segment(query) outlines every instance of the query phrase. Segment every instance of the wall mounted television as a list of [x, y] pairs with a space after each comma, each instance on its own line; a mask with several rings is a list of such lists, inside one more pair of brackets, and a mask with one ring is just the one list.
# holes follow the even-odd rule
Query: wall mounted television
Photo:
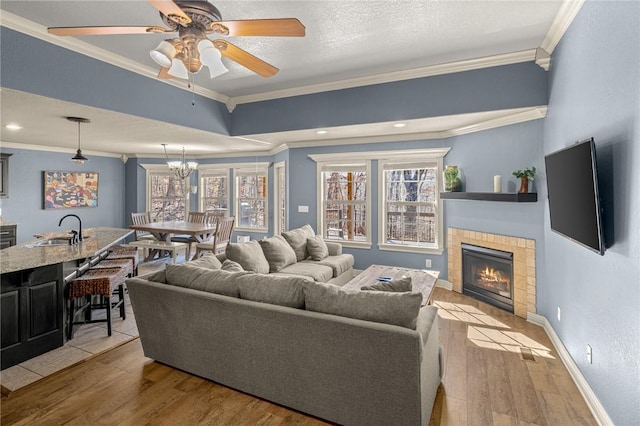
[[590, 138], [545, 156], [545, 161], [551, 229], [556, 232], [604, 256], [605, 248], [601, 205], [598, 188], [598, 178], [596, 164], [596, 154], [594, 140]]

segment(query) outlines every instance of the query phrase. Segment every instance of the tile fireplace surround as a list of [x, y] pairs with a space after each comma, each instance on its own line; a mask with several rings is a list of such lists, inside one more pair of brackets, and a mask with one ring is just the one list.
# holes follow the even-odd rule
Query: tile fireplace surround
[[448, 228], [448, 279], [452, 283], [454, 291], [462, 293], [462, 255], [461, 244], [464, 243], [513, 253], [514, 315], [527, 319], [527, 313], [536, 313], [536, 295], [535, 240], [454, 228]]

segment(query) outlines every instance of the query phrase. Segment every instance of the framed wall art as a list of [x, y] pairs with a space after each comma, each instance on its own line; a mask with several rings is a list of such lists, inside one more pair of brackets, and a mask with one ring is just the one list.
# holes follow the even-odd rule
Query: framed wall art
[[94, 172], [49, 171], [43, 171], [43, 186], [44, 190], [43, 203], [43, 209], [77, 208], [98, 206], [98, 173]]

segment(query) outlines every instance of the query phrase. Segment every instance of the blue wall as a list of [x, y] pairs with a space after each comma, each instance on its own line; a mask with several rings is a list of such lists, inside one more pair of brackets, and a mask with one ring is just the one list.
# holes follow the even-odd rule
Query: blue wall
[[[538, 287], [538, 311], [549, 320], [614, 423], [618, 425], [637, 425], [640, 420], [640, 203], [640, 12], [640, 2], [587, 1], [584, 5], [553, 55], [550, 76], [550, 101], [544, 132], [544, 152], [549, 153], [588, 137], [595, 137], [601, 191], [609, 234], [615, 237], [604, 256], [600, 256], [550, 231], [548, 213], [544, 219], [546, 269]], [[586, 344], [593, 347], [593, 365], [586, 362]], [[561, 323], [555, 318], [558, 305], [562, 310]]]
[[[82, 220], [84, 228], [97, 227], [125, 227], [125, 197], [123, 189], [125, 185], [125, 166], [119, 158], [93, 156], [87, 155], [91, 159], [80, 166], [69, 160], [73, 154], [36, 151], [3, 147], [1, 152], [14, 154], [9, 158], [9, 197], [1, 199], [3, 221], [17, 222], [17, 237], [18, 243], [34, 239], [33, 234], [77, 228], [77, 223], [66, 219], [61, 228], [57, 227], [59, 220], [66, 214], [77, 214]], [[43, 171], [52, 171], [54, 170], [99, 172], [98, 206], [94, 208], [76, 208], [43, 210]]]

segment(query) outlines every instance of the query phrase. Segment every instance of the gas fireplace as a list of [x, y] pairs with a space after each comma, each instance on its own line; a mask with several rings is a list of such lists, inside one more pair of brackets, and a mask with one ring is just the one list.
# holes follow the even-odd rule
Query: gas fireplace
[[488, 303], [512, 313], [514, 312], [513, 297], [513, 253], [462, 243], [462, 287], [463, 293], [482, 301]]

